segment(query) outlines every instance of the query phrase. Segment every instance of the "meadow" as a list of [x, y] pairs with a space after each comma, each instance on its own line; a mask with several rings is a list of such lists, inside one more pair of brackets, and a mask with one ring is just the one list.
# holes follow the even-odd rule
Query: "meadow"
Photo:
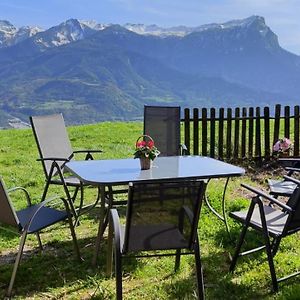
[[[91, 264], [98, 223], [97, 208], [82, 216], [76, 230], [82, 256], [84, 261], [80, 263], [76, 260], [68, 228], [65, 224], [58, 224], [43, 232], [41, 236], [45, 249], [40, 254], [35, 236], [29, 236], [26, 245], [22, 262], [19, 268], [14, 288], [14, 299], [115, 299], [115, 277], [107, 277], [105, 271], [107, 238], [105, 234], [97, 267], [93, 268]], [[279, 293], [273, 294], [271, 290], [271, 282], [266, 255], [263, 251], [241, 259], [239, 259], [235, 273], [229, 273], [230, 256], [233, 252], [240, 230], [240, 225], [229, 219], [233, 242], [229, 238], [223, 224], [203, 204], [199, 225], [199, 233], [204, 271], [205, 291], [207, 299], [299, 299], [300, 287], [297, 277], [279, 285]], [[182, 259], [180, 270], [174, 274], [174, 258], [170, 257], [146, 259], [130, 259], [124, 261], [123, 288], [124, 299], [196, 299], [195, 284], [194, 258], [187, 256]], [[45, 182], [41, 163], [37, 161], [38, 152], [31, 129], [0, 131], [0, 175], [8, 188], [21, 185], [27, 189], [36, 203], [40, 201]], [[68, 130], [73, 149], [102, 149], [103, 153], [95, 156], [100, 159], [132, 157], [136, 138], [142, 134], [142, 122], [119, 123], [115, 122], [105, 122], [99, 124], [69, 127]], [[228, 211], [239, 210], [247, 206], [250, 194], [240, 187], [240, 183], [244, 182], [259, 187], [266, 188], [265, 180], [275, 173], [250, 167], [244, 161], [243, 165], [247, 170], [246, 175], [241, 178], [232, 179], [229, 184], [226, 199]], [[19, 236], [0, 228], [0, 298], [3, 298], [11, 275], [14, 258], [18, 248]], [[300, 243], [297, 234], [284, 240], [275, 259], [275, 267], [279, 276], [295, 271], [300, 264]], [[224, 180], [212, 180], [208, 187], [208, 195], [213, 205], [220, 210]], [[261, 242], [251, 231], [247, 236], [247, 247]], [[16, 208], [24, 207], [26, 201], [17, 194], [13, 199]], [[96, 189], [87, 189], [87, 201], [93, 201]], [[49, 195], [63, 193], [62, 188], [51, 188]], [[281, 176], [280, 169], [275, 175]], [[78, 155], [77, 159], [83, 159]]]

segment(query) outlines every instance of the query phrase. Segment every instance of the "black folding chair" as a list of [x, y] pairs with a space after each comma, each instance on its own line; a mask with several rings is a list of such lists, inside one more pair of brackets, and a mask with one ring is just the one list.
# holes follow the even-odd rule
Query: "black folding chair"
[[[187, 154], [188, 152], [186, 146], [180, 143], [180, 107], [158, 106], [144, 106], [144, 135], [149, 135], [154, 141], [156, 146], [160, 152], [160, 156], [170, 156]], [[127, 187], [120, 186], [116, 189], [108, 188], [108, 197], [113, 206], [122, 205], [127, 203], [123, 200], [118, 200], [114, 198], [115, 195], [127, 193]]]
[[[175, 271], [179, 268], [181, 255], [188, 254], [194, 254], [196, 263], [197, 289], [200, 299], [204, 299], [204, 290], [202, 268], [201, 264], [199, 243], [197, 230], [200, 210], [206, 186], [205, 181], [182, 181], [180, 182], [140, 183], [130, 183], [129, 186], [126, 222], [125, 226], [120, 226], [119, 216], [116, 209], [110, 209], [110, 216], [108, 244], [107, 274], [111, 274], [112, 268], [112, 257], [113, 253], [112, 249], [114, 246], [115, 260], [116, 291], [117, 299], [122, 299], [122, 262], [125, 257], [139, 257], [166, 256], [175, 255]], [[139, 255], [139, 251], [157, 251], [151, 255]], [[158, 253], [157, 250], [175, 250], [170, 252]]]
[[[297, 272], [277, 280], [273, 259], [277, 252], [279, 247], [280, 241], [285, 237], [300, 231], [300, 181], [297, 180], [291, 177], [285, 176], [285, 179], [295, 183], [296, 187], [286, 204], [283, 203], [269, 195], [245, 184], [241, 185], [255, 194], [251, 201], [248, 211], [236, 212], [229, 213], [236, 220], [243, 223], [243, 228], [238, 242], [237, 247], [230, 266], [230, 270], [233, 271], [236, 265], [238, 257], [252, 253], [261, 250], [266, 249], [273, 287], [274, 292], [278, 291], [278, 283], [299, 274], [300, 272]], [[243, 252], [240, 252], [248, 227], [250, 227], [261, 233], [264, 237], [265, 245], [260, 247]], [[267, 205], [266, 200], [277, 206], [278, 208]]]
[[[69, 225], [75, 249], [76, 254], [79, 260], [81, 260], [80, 254], [75, 232], [72, 221], [72, 218], [68, 203], [65, 199], [61, 199], [65, 205], [65, 210], [60, 210], [48, 206], [49, 203], [54, 200], [59, 200], [56, 198], [48, 199], [36, 205], [32, 205], [29, 193], [23, 187], [18, 187], [8, 190], [7, 191], [1, 178], [0, 179], [0, 223], [13, 227], [21, 236], [18, 253], [16, 257], [10, 282], [6, 293], [7, 297], [11, 297], [12, 292], [17, 272], [21, 259], [27, 235], [28, 234], [36, 234], [41, 251], [42, 249], [42, 245], [39, 233], [42, 230], [60, 221], [68, 220]], [[8, 193], [19, 190], [23, 191], [27, 201], [28, 207], [19, 211], [15, 211], [9, 197]], [[6, 227], [2, 227], [2, 229], [7, 229]]]
[[[62, 185], [67, 196], [70, 201], [71, 209], [75, 214], [76, 211], [73, 204], [80, 190], [80, 202], [78, 211], [75, 215], [79, 215], [83, 207], [84, 197], [84, 192], [83, 188], [87, 184], [82, 183], [79, 179], [64, 172], [64, 167], [65, 163], [75, 158], [75, 154], [80, 153], [86, 153], [85, 160], [93, 159], [92, 154], [102, 152], [101, 150], [79, 150], [75, 151], [72, 149], [62, 114], [52, 114], [54, 115], [38, 116], [31, 116], [30, 121], [38, 148], [40, 157], [39, 159], [42, 163], [46, 179], [46, 183], [43, 195], [42, 200], [46, 197], [48, 190], [50, 184], [58, 185]], [[68, 187], [75, 187], [74, 192], [71, 197]], [[99, 199], [99, 193], [98, 198], [94, 205], [96, 204]]]
[[170, 156], [186, 154], [189, 153], [185, 145], [181, 144], [180, 131], [180, 107], [158, 106], [144, 106], [144, 134], [152, 137], [154, 141], [156, 146], [160, 152], [160, 156]]

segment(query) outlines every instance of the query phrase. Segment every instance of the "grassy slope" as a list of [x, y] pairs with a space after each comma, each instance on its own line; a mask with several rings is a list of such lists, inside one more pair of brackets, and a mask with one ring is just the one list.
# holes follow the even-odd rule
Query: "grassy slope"
[[[14, 290], [17, 294], [16, 299], [115, 299], [114, 280], [105, 276], [106, 238], [103, 242], [98, 266], [95, 270], [91, 266], [91, 260], [97, 227], [97, 215], [95, 211], [81, 218], [81, 225], [76, 228], [84, 262], [79, 265], [74, 258], [72, 245], [67, 227], [63, 224], [43, 233], [42, 238], [46, 246], [44, 252], [40, 255], [37, 250], [37, 243], [33, 235], [26, 243], [26, 253], [19, 269]], [[295, 279], [281, 285], [278, 295], [270, 294], [270, 278], [265, 253], [255, 254], [256, 259], [252, 260], [253, 256], [239, 261], [235, 274], [228, 274], [229, 254], [233, 252], [233, 247], [226, 234], [224, 226], [203, 206], [200, 224], [199, 224], [207, 299], [298, 299], [300, 286]], [[128, 260], [124, 262], [124, 299], [195, 299], [194, 257], [183, 257], [180, 272], [173, 274], [173, 258], [138, 260]], [[30, 130], [8, 130], [0, 132], [1, 145], [0, 150], [1, 175], [8, 187], [19, 185], [25, 186], [37, 202], [43, 190], [44, 178], [40, 164], [35, 161], [38, 155], [36, 146]], [[99, 156], [102, 158], [114, 158], [131, 157], [135, 141], [142, 131], [142, 123], [101, 123], [94, 125], [89, 125], [69, 128], [70, 139], [74, 149], [103, 149], [104, 153]], [[4, 295], [5, 285], [9, 280], [12, 268], [13, 254], [17, 251], [18, 237], [1, 229], [0, 234], [0, 299]], [[299, 254], [300, 244], [296, 238], [285, 240], [276, 259], [278, 274], [295, 270], [300, 263]], [[239, 186], [241, 179], [235, 179], [230, 182], [227, 198], [228, 210], [239, 209], [248, 203], [241, 198], [244, 193]], [[224, 181], [211, 181], [209, 188], [209, 195], [212, 202], [219, 208]], [[233, 238], [237, 238], [240, 227], [230, 221]], [[89, 189], [86, 194], [90, 199], [95, 193], [94, 189]], [[18, 207], [24, 204], [18, 196], [16, 202]], [[52, 189], [50, 193], [61, 193], [60, 189]], [[244, 176], [243, 181], [250, 182], [250, 178]], [[253, 238], [248, 241], [248, 245], [253, 243]]]

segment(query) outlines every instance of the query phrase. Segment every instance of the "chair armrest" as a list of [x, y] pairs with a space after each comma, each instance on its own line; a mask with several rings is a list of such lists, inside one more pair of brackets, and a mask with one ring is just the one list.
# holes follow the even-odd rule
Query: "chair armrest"
[[72, 152], [74, 153], [101, 153], [104, 151], [100, 150], [92, 150], [86, 149], [88, 150], [76, 150]]
[[279, 201], [268, 194], [262, 191], [252, 187], [246, 184], [241, 183], [243, 184], [240, 185], [247, 189], [259, 196], [260, 196], [264, 198], [277, 205], [283, 209], [287, 211], [292, 212], [293, 210], [291, 207]]
[[286, 175], [283, 176], [286, 180], [291, 181], [299, 185], [300, 185], [300, 181], [298, 179], [291, 177], [290, 177]]
[[100, 153], [103, 151], [101, 150], [92, 150], [88, 149], [86, 150], [77, 150], [73, 151], [74, 154], [79, 153], [86, 153], [85, 160], [89, 160], [89, 159], [93, 160], [94, 158], [92, 154], [93, 153]]
[[279, 162], [281, 163], [283, 167], [291, 166], [294, 167], [297, 165], [299, 165], [300, 167], [300, 158], [279, 158], [278, 161]]
[[[44, 158], [40, 158], [36, 160], [39, 161], [50, 161], [48, 160], [52, 161], [52, 167], [54, 168], [56, 167], [58, 171], [60, 171], [64, 169], [65, 164], [71, 160], [74, 155], [72, 154], [67, 158], [50, 157]], [[57, 163], [58, 161], [65, 162], [60, 165]]]
[[286, 167], [285, 170], [295, 172], [300, 172], [300, 168], [288, 167]]
[[45, 158], [38, 158], [37, 161], [45, 161], [49, 160], [56, 161], [62, 161], [69, 162], [70, 160], [70, 158], [64, 158], [52, 157], [49, 157]]
[[25, 188], [21, 187], [14, 187], [7, 190], [8, 194], [9, 193], [21, 190], [22, 191], [25, 193], [26, 198], [28, 206], [29, 206], [33, 205], [31, 203], [31, 199], [29, 193]]

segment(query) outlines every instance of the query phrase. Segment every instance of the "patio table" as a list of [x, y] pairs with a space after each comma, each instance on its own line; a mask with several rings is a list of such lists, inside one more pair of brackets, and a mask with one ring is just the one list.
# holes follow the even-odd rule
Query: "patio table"
[[[105, 212], [105, 187], [110, 187], [118, 185], [126, 185], [130, 182], [148, 182], [168, 180], [190, 180], [220, 178], [227, 178], [225, 188], [230, 177], [240, 176], [246, 173], [244, 169], [212, 158], [200, 156], [170, 156], [166, 157], [157, 157], [153, 162], [152, 168], [148, 170], [140, 170], [139, 159], [118, 159], [98, 160], [76, 161], [68, 162], [65, 166], [67, 171], [71, 172], [80, 179], [84, 183], [99, 187], [101, 196], [100, 217], [98, 232], [97, 236], [95, 254], [93, 260], [95, 266], [100, 248], [101, 239], [106, 227], [107, 219], [107, 215]], [[223, 217], [218, 215], [224, 222], [228, 230], [225, 212], [225, 204], [223, 206]], [[223, 204], [225, 197], [225, 189], [223, 196]]]

